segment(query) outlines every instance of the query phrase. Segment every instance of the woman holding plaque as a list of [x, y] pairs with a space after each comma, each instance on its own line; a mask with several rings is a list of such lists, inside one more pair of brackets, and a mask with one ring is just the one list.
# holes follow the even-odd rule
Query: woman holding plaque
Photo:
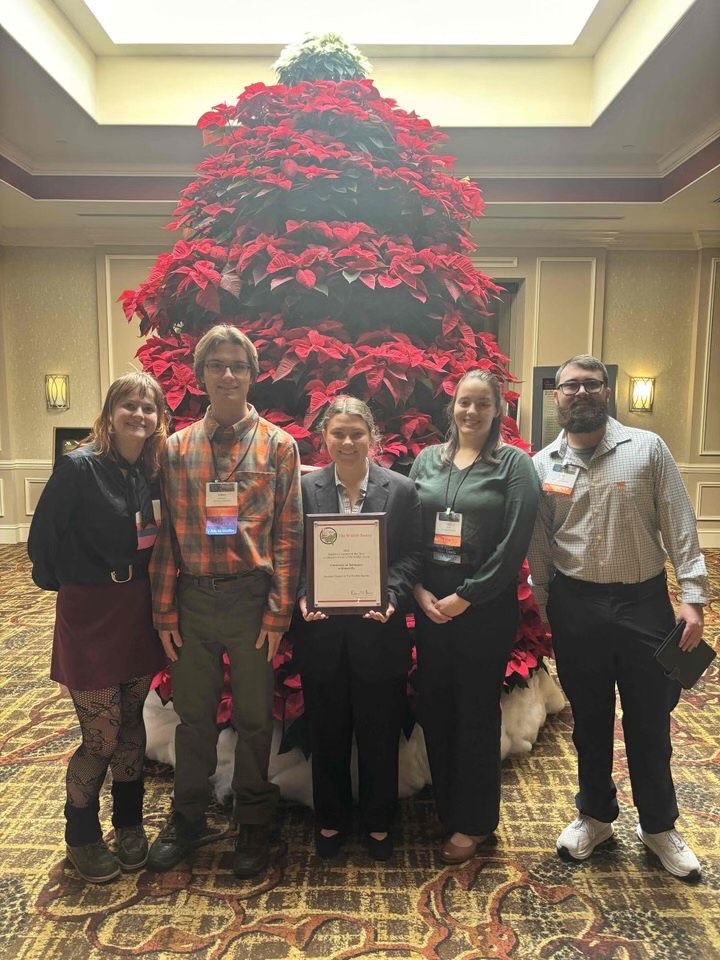
[[442, 861], [453, 864], [466, 862], [498, 824], [500, 800], [500, 701], [502, 686], [518, 623], [517, 576], [532, 533], [539, 495], [537, 478], [528, 454], [500, 441], [501, 393], [499, 381], [487, 371], [473, 370], [463, 376], [448, 407], [450, 426], [445, 443], [421, 450], [410, 473], [420, 496], [423, 511], [424, 557], [420, 581], [415, 587], [420, 722], [424, 731], [438, 815], [448, 835], [440, 854]]
[[[80, 723], [81, 744], [70, 759], [66, 774], [65, 835], [68, 859], [87, 882], [100, 883], [114, 879], [122, 870], [138, 870], [147, 860], [148, 846], [142, 824], [144, 732], [143, 707], [153, 677], [167, 662], [152, 623], [148, 564], [159, 522], [158, 457], [167, 434], [164, 398], [159, 384], [146, 373], [130, 373], [111, 384], [102, 409], [87, 439], [58, 461], [35, 510], [28, 543], [33, 579], [42, 589], [58, 591], [50, 677], [68, 688]], [[109, 766], [112, 773], [112, 821], [115, 828], [115, 852], [105, 844], [99, 820], [99, 795]]]
[[393, 853], [391, 826], [397, 808], [399, 740], [405, 701], [406, 677], [410, 663], [411, 643], [405, 616], [420, 570], [422, 547], [420, 504], [413, 483], [405, 477], [375, 464], [370, 458], [379, 441], [372, 413], [362, 400], [341, 395], [330, 404], [321, 423], [322, 438], [332, 461], [326, 468], [310, 472], [301, 479], [304, 514], [386, 513], [388, 605], [361, 615], [342, 615], [308, 610], [304, 579], [299, 589], [299, 625], [294, 636], [294, 662], [301, 673], [312, 757], [313, 792], [316, 823], [316, 853], [325, 860], [336, 856], [351, 826], [352, 798], [350, 766], [353, 732], [357, 743], [359, 782], [359, 816], [369, 855], [379, 861], [389, 860]]

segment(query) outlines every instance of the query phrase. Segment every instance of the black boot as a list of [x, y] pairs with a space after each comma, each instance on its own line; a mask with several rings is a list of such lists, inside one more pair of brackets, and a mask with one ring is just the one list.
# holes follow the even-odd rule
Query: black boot
[[99, 802], [97, 798], [87, 807], [77, 808], [67, 802], [65, 806], [66, 827], [65, 832], [67, 858], [75, 867], [82, 878], [91, 883], [103, 883], [113, 879], [120, 874], [120, 866], [118, 860], [111, 852], [103, 840], [98, 817]]
[[112, 824], [115, 828], [116, 852], [122, 870], [136, 870], [145, 865], [148, 855], [148, 841], [142, 823], [142, 810], [144, 791], [143, 779], [129, 781], [114, 781], [111, 790], [113, 802]]

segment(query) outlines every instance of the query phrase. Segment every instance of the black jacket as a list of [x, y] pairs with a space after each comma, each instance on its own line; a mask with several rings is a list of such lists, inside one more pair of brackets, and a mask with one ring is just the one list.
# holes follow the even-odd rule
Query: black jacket
[[[90, 444], [74, 450], [60, 459], [46, 485], [35, 510], [28, 539], [28, 553], [33, 565], [32, 578], [41, 589], [56, 590], [63, 584], [98, 584], [111, 582], [111, 570], [125, 577], [130, 563], [134, 565], [136, 577], [145, 573], [151, 549], [138, 551], [135, 512], [141, 508], [129, 478], [111, 456], [98, 456]], [[134, 482], [146, 485], [150, 498], [159, 499], [159, 488], [147, 480], [143, 463], [139, 460]]]
[[[363, 513], [386, 512], [387, 518], [388, 593], [396, 611], [386, 624], [356, 616], [330, 616], [328, 620], [306, 623], [298, 614], [293, 623], [293, 663], [302, 673], [325, 674], [334, 672], [345, 647], [353, 668], [367, 680], [400, 675], [409, 669], [411, 644], [405, 621], [415, 583], [419, 580], [423, 552], [420, 502], [413, 483], [405, 476], [370, 463], [367, 494], [362, 506]], [[304, 514], [340, 512], [335, 477], [335, 465], [304, 475], [301, 482]], [[304, 570], [298, 596], [305, 592]]]

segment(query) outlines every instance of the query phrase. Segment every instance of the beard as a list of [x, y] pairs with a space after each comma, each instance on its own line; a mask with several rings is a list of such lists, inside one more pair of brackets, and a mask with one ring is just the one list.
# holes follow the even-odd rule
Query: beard
[[558, 408], [557, 414], [559, 425], [569, 433], [576, 434], [592, 433], [602, 428], [607, 422], [609, 416], [607, 402], [601, 397], [586, 396], [583, 400], [576, 397], [568, 407]]

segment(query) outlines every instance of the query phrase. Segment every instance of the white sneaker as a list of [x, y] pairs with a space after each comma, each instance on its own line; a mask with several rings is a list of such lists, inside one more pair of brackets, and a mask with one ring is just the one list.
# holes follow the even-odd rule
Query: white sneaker
[[597, 846], [610, 838], [614, 832], [612, 823], [602, 822], [581, 813], [577, 818], [562, 831], [556, 843], [557, 852], [575, 861], [582, 861], [588, 858]]
[[696, 856], [676, 830], [671, 830], [658, 833], [646, 833], [638, 823], [636, 830], [637, 836], [659, 859], [666, 870], [677, 877], [694, 881], [700, 879], [701, 873], [701, 866]]

